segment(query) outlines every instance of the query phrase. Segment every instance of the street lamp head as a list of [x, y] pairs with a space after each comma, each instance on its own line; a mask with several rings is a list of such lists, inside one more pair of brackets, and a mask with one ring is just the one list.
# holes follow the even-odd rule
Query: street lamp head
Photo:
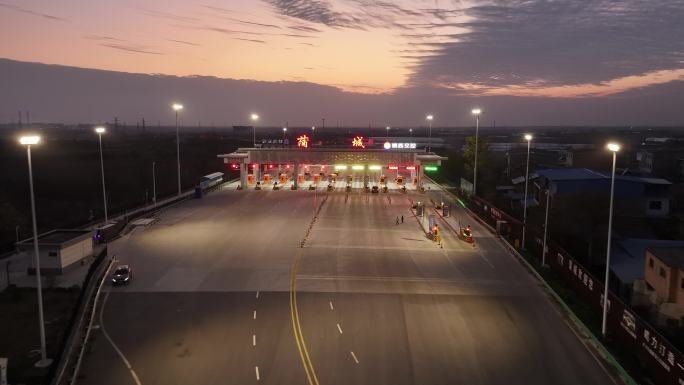
[[531, 134], [525, 134], [524, 137], [525, 140], [529, 142], [530, 141], [534, 138], [533, 137]]
[[314, 125], [313, 127], [312, 125], [311, 130], [314, 131], [316, 127]]
[[430, 121], [433, 120], [433, 115], [427, 115], [426, 119]]
[[476, 115], [480, 115], [482, 111], [480, 108], [474, 108], [476, 109], [472, 109], [472, 114]]
[[387, 125], [386, 130], [390, 130], [390, 127], [388, 126]]
[[172, 108], [176, 111], [178, 111], [183, 109], [183, 105], [178, 103], [174, 103], [172, 106]]
[[252, 113], [251, 116], [251, 120], [255, 121], [259, 119], [259, 115], [254, 113]]
[[618, 152], [620, 149], [620, 145], [616, 143], [608, 143], [606, 147], [609, 151], [616, 152]]
[[30, 136], [21, 136], [19, 140], [20, 144], [25, 145], [34, 145], [40, 142], [40, 136], [34, 135]]
[[106, 132], [106, 129], [103, 127], [97, 127], [96, 126], [95, 131], [98, 134], [102, 134]]
[[414, 130], [411, 128], [410, 127], [409, 132], [412, 132]]
[[282, 131], [283, 129], [283, 132], [285, 132], [287, 131], [287, 127], [283, 127]]

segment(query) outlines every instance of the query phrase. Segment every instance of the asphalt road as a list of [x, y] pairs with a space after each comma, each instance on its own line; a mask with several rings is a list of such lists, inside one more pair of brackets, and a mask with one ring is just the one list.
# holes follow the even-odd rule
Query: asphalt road
[[[443, 230], [443, 248], [426, 239], [419, 224], [409, 211], [409, 199], [424, 200], [426, 196], [413, 194], [317, 193], [310, 191], [221, 191], [165, 211], [154, 225], [136, 230], [109, 246], [120, 262], [132, 264], [135, 279], [127, 287], [108, 287], [100, 327], [83, 367], [81, 384], [459, 384], [613, 384], [611, 379], [563, 320], [535, 280], [483, 229], [457, 208], [452, 219], [471, 223], [478, 243], [476, 249]], [[320, 211], [301, 249], [300, 244], [318, 206]], [[404, 215], [404, 223], [396, 225], [396, 218]], [[295, 292], [296, 308], [290, 307]], [[293, 282], [293, 264], [298, 268]]]

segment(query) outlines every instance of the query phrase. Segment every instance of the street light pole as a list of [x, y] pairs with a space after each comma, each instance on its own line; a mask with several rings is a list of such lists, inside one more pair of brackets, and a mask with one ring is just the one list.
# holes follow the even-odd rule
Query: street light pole
[[35, 267], [37, 294], [39, 322], [40, 326], [41, 360], [34, 365], [37, 367], [46, 367], [50, 365], [52, 360], [47, 358], [45, 332], [44, 316], [43, 311], [42, 288], [40, 265], [40, 259], [38, 241], [38, 235], [36, 217], [35, 199], [33, 183], [31, 153], [31, 145], [37, 144], [40, 140], [40, 136], [25, 136], [20, 138], [20, 143], [26, 145], [27, 151], [29, 178], [31, 206], [34, 250]]
[[546, 194], [546, 210], [545, 214], [544, 235], [543, 243], [542, 260], [542, 267], [546, 266], [546, 262], [547, 243], [548, 221], [550, 201], [550, 191], [547, 187]]
[[482, 111], [478, 108], [472, 110], [472, 113], [476, 115], [476, 125], [475, 142], [474, 161], [473, 190], [473, 194], [476, 195], [477, 177], [477, 165], [479, 145], [478, 146], [479, 130], [479, 118]]
[[532, 134], [526, 134], [524, 138], [527, 142], [527, 159], [526, 166], [525, 183], [524, 208], [523, 223], [522, 246], [523, 250], [525, 248], [526, 232], [526, 225], [527, 203], [528, 192], [529, 178], [529, 170], [530, 150], [530, 146], [532, 138]]
[[152, 164], [152, 169], [153, 187], [153, 203], [156, 209], [156, 179], [155, 170], [156, 162], [153, 161]]
[[102, 138], [102, 134], [106, 132], [105, 127], [96, 127], [95, 130], [98, 135], [101, 165], [101, 172], [102, 182], [103, 194], [104, 210], [105, 224], [108, 223], [108, 217], [107, 202], [105, 182], [104, 171], [103, 161]]
[[428, 152], [432, 151], [431, 150], [431, 129], [432, 125], [433, 115], [429, 115], [425, 118], [428, 120], [429, 124], [429, 137], [428, 148]]
[[286, 137], [287, 127], [283, 127], [283, 146], [285, 143]]
[[409, 129], [410, 137], [412, 137], [413, 129], [411, 128]]
[[259, 115], [255, 113], [252, 113], [251, 115], [251, 119], [253, 123], [253, 147], [256, 148], [256, 138], [255, 134], [256, 128], [256, 121], [259, 119]]
[[183, 109], [183, 105], [176, 103], [172, 105], [175, 112], [176, 137], [177, 151], [177, 160], [178, 192], [178, 196], [182, 195], [181, 194], [181, 181], [180, 162], [179, 139], [179, 131], [178, 116], [178, 112]]
[[615, 180], [616, 160], [616, 155], [620, 148], [619, 144], [609, 143], [606, 148], [613, 153], [612, 163], [611, 184], [609, 210], [609, 215], [607, 239], [606, 266], [605, 271], [603, 302], [602, 327], [602, 334], [605, 339], [606, 335], [607, 317], [609, 298], [608, 300], [609, 284], [610, 258], [611, 244], [612, 219], [613, 215], [614, 184]]
[[390, 128], [388, 125], [386, 128], [386, 138], [388, 141], [389, 137], [389, 132]]

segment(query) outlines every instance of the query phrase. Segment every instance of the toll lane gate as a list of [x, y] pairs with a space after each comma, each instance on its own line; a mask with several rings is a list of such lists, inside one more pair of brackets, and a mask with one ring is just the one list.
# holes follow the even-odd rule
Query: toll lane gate
[[298, 189], [302, 188], [335, 190], [340, 188], [351, 189], [371, 189], [374, 185], [381, 189], [418, 189], [422, 187], [424, 173], [436, 170], [446, 158], [424, 150], [410, 149], [375, 149], [291, 148], [240, 148], [232, 153], [218, 155], [230, 169], [240, 173], [240, 188], [281, 188]]

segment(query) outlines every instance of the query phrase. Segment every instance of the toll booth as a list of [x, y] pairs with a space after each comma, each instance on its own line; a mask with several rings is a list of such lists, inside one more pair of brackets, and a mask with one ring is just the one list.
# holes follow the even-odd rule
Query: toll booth
[[314, 175], [313, 178], [313, 183], [316, 184], [320, 183], [321, 177], [321, 175]]
[[304, 178], [305, 179], [303, 174], [299, 174], [297, 177], [297, 180], [298, 184], [302, 184], [304, 182]]
[[436, 217], [434, 214], [430, 214], [428, 217], [428, 220], [429, 228], [432, 229], [435, 227], [436, 223]]
[[416, 215], [422, 217], [424, 213], [424, 208], [423, 204], [420, 203], [416, 205]]
[[450, 215], [450, 205], [446, 204], [443, 204], [442, 207], [442, 213], [443, 217], [449, 217]]
[[[287, 147], [271, 148], [256, 147], [238, 148], [235, 152], [217, 155], [232, 169], [240, 172], [240, 187], [254, 186], [257, 182], [272, 183], [280, 177], [281, 171], [285, 174], [285, 180], [279, 180], [279, 184], [292, 180], [297, 185], [298, 166], [313, 176], [325, 170], [349, 170], [330, 181], [345, 180], [350, 184], [354, 182], [354, 176], [361, 178], [369, 170], [376, 171], [371, 174], [374, 178], [384, 174], [380, 183], [385, 184], [391, 179], [397, 178], [396, 182], [401, 186], [413, 181], [419, 188], [422, 184], [422, 172], [424, 165], [438, 165], [447, 158], [420, 149], [403, 147], [384, 149], [378, 147], [360, 148], [350, 142], [350, 148], [331, 147], [327, 148], [318, 147], [308, 148]], [[262, 176], [270, 172], [270, 179], [266, 179]], [[328, 173], [324, 173], [319, 182], [324, 180]], [[384, 169], [389, 169], [390, 176]], [[402, 173], [405, 170], [411, 174]]]
[[279, 177], [279, 182], [282, 184], [286, 183], [287, 179], [287, 178], [286, 174], [280, 174]]
[[380, 183], [385, 183], [386, 177], [385, 175], [381, 175], [380, 178]]
[[269, 174], [264, 174], [263, 177], [263, 181], [266, 185], [266, 183], [270, 183], [271, 177], [271, 175]]

